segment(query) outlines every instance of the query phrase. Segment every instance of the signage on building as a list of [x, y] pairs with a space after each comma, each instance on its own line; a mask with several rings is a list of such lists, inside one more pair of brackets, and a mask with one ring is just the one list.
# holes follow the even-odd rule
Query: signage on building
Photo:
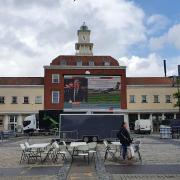
[[120, 103], [121, 77], [119, 76], [102, 76], [84, 75], [82, 76], [73, 75], [69, 76], [64, 76], [64, 108], [67, 109], [73, 109], [77, 108], [84, 109], [96, 109], [119, 109], [120, 107]]

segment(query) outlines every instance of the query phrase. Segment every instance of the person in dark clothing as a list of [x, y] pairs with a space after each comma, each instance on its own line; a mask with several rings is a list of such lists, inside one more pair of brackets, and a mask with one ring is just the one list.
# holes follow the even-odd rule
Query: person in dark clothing
[[125, 160], [127, 152], [127, 147], [130, 146], [131, 142], [132, 144], [132, 139], [131, 139], [129, 131], [127, 129], [128, 126], [126, 122], [123, 122], [123, 123], [117, 135], [117, 136], [119, 139], [122, 146], [122, 151], [123, 149], [122, 155], [124, 160]]
[[65, 84], [64, 91], [64, 101], [67, 102], [71, 103], [74, 102], [87, 102], [87, 93], [86, 89], [82, 88], [81, 83], [82, 82], [78, 79], [75, 79], [74, 82], [69, 82], [69, 84]]

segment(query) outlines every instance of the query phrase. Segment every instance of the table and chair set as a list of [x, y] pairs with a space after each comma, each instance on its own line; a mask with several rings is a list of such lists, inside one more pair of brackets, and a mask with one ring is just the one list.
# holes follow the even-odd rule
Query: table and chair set
[[64, 151], [62, 147], [56, 142], [52, 143], [43, 143], [33, 144], [31, 145], [27, 142], [23, 143], [25, 144], [20, 144], [21, 152], [22, 150], [20, 161], [21, 164], [24, 160], [25, 162], [26, 160], [29, 165], [30, 161], [36, 161], [40, 160], [41, 163], [43, 163], [47, 160], [49, 159], [56, 163], [57, 160], [59, 155], [61, 155], [62, 159], [64, 159], [66, 158], [66, 154], [68, 153], [64, 147]]
[[[54, 163], [58, 161], [59, 155], [62, 159], [63, 160], [67, 160], [67, 157], [70, 157], [72, 161], [76, 158], [79, 157], [83, 157], [87, 162], [89, 165], [90, 160], [95, 160], [95, 156], [97, 155], [97, 142], [92, 142], [88, 143], [84, 142], [72, 142], [68, 144], [64, 141], [63, 140], [60, 144], [56, 141], [52, 142], [54, 143], [45, 143], [33, 144], [31, 145], [27, 142], [23, 143], [25, 144], [20, 144], [20, 147], [22, 152], [20, 160], [20, 164], [23, 161], [27, 161], [28, 164], [31, 161], [38, 161], [38, 160], [42, 163], [47, 162], [45, 161], [50, 160]], [[116, 159], [116, 157], [120, 157], [122, 154], [122, 149], [121, 145], [119, 141], [115, 141], [110, 143], [106, 140], [104, 140], [103, 143], [105, 147], [104, 152], [104, 162], [107, 158], [109, 154], [112, 159]], [[137, 153], [140, 161], [142, 161], [141, 155], [140, 152], [140, 141], [135, 141], [132, 145], [134, 150], [134, 153]]]
[[85, 143], [87, 142], [72, 142], [71, 141], [70, 146], [72, 149], [71, 158], [72, 156], [72, 160], [73, 162], [74, 158], [79, 156], [80, 157], [84, 157], [85, 160], [87, 157], [87, 161], [89, 165], [90, 157], [92, 161], [93, 157], [94, 159], [97, 152], [97, 143], [95, 142]]
[[90, 158], [92, 159], [95, 157], [97, 144], [96, 142], [89, 143], [83, 142], [71, 142], [70, 145], [67, 145], [65, 141], [62, 141], [60, 144], [56, 141], [52, 142], [54, 143], [43, 143], [33, 144], [31, 145], [27, 142], [23, 143], [25, 144], [20, 144], [21, 152], [22, 150], [20, 161], [21, 164], [24, 160], [25, 162], [26, 160], [29, 165], [30, 161], [36, 162], [39, 161], [42, 163], [47, 162], [45, 161], [50, 160], [55, 163], [56, 162], [58, 161], [59, 156], [61, 156], [62, 160], [67, 160], [67, 156], [70, 156], [72, 160], [73, 161], [75, 157], [84, 157], [85, 161], [86, 159], [89, 165]]

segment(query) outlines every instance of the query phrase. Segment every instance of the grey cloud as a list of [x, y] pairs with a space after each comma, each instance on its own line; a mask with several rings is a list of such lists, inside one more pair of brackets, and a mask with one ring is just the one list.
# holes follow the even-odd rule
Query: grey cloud
[[60, 1], [58, 0], [1, 0], [0, 3], [1, 6], [5, 6], [8, 7], [6, 6], [17, 8], [28, 8], [33, 6], [37, 6], [37, 7], [39, 6], [47, 8], [53, 8], [60, 4]]
[[167, 17], [160, 14], [156, 14], [154, 15], [153, 15], [147, 18], [147, 22], [146, 23], [148, 31], [146, 32], [149, 34], [154, 34], [159, 32], [167, 28], [170, 23], [170, 19]]
[[150, 66], [151, 62], [147, 60], [148, 61], [144, 61], [137, 63], [137, 67], [140, 71], [141, 70], [148, 68]]
[[25, 28], [23, 27], [34, 28], [36, 26], [37, 26], [36, 20], [35, 22], [33, 19], [29, 18], [28, 19], [23, 17], [18, 16], [13, 14], [11, 14], [7, 12], [0, 12], [0, 24], [5, 27], [5, 29], [13, 28], [15, 30]]
[[[129, 48], [138, 43], [144, 41], [145, 32], [143, 22], [144, 15], [141, 9], [128, 1], [122, 0], [115, 1], [103, 0], [95, 1], [97, 0], [82, 0], [74, 3], [73, 0], [27, 0], [5, 0], [0, 2], [0, 32], [3, 31], [0, 35], [0, 42], [1, 54], [6, 54], [4, 58], [16, 63], [17, 68], [22, 66], [26, 69], [23, 71], [29, 75], [36, 73], [38, 76], [38, 71], [29, 68], [29, 64], [36, 62], [37, 67], [42, 67], [46, 64], [49, 64], [51, 60], [60, 54], [71, 53], [75, 53], [74, 47], [74, 43], [77, 42], [77, 31], [84, 20], [91, 30], [92, 31], [91, 40], [94, 44], [94, 54], [106, 54], [117, 57], [129, 54]], [[7, 53], [7, 49], [14, 55], [13, 60], [10, 54]], [[111, 17], [106, 18], [106, 12]], [[126, 18], [119, 19], [119, 17], [128, 17]], [[120, 7], [122, 11], [118, 11]], [[132, 9], [134, 13], [131, 15]], [[25, 43], [22, 39], [26, 39]], [[107, 8], [109, 5], [111, 8]], [[4, 48], [4, 53], [2, 51]]]
[[0, 38], [0, 47], [2, 51], [4, 48], [8, 50], [10, 54], [11, 51], [15, 51], [23, 53], [28, 56], [32, 57], [38, 55], [38, 53], [34, 51], [29, 47], [25, 44], [20, 41], [14, 34], [14, 33], [10, 31], [6, 31], [6, 32], [3, 37]]
[[51, 22], [48, 21], [44, 23], [44, 28], [38, 33], [36, 38], [39, 45], [41, 46], [45, 44], [51, 46], [56, 46], [63, 45], [69, 41], [70, 39], [75, 41], [76, 37], [77, 36], [74, 36], [72, 29], [66, 28], [64, 24], [63, 23], [59, 24], [55, 24]]

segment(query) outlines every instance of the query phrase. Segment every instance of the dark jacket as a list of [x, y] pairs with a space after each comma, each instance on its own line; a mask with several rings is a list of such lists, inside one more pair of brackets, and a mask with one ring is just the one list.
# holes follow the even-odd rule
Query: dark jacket
[[117, 134], [118, 139], [119, 137], [120, 142], [122, 145], [126, 145], [129, 146], [132, 142], [132, 140], [128, 131], [126, 128], [122, 127]]
[[84, 89], [80, 89], [75, 93], [74, 91], [76, 90], [73, 88], [65, 88], [64, 91], [64, 101], [67, 102], [71, 101], [74, 102], [83, 102], [83, 101], [87, 102], [87, 96], [86, 91], [82, 90]]

